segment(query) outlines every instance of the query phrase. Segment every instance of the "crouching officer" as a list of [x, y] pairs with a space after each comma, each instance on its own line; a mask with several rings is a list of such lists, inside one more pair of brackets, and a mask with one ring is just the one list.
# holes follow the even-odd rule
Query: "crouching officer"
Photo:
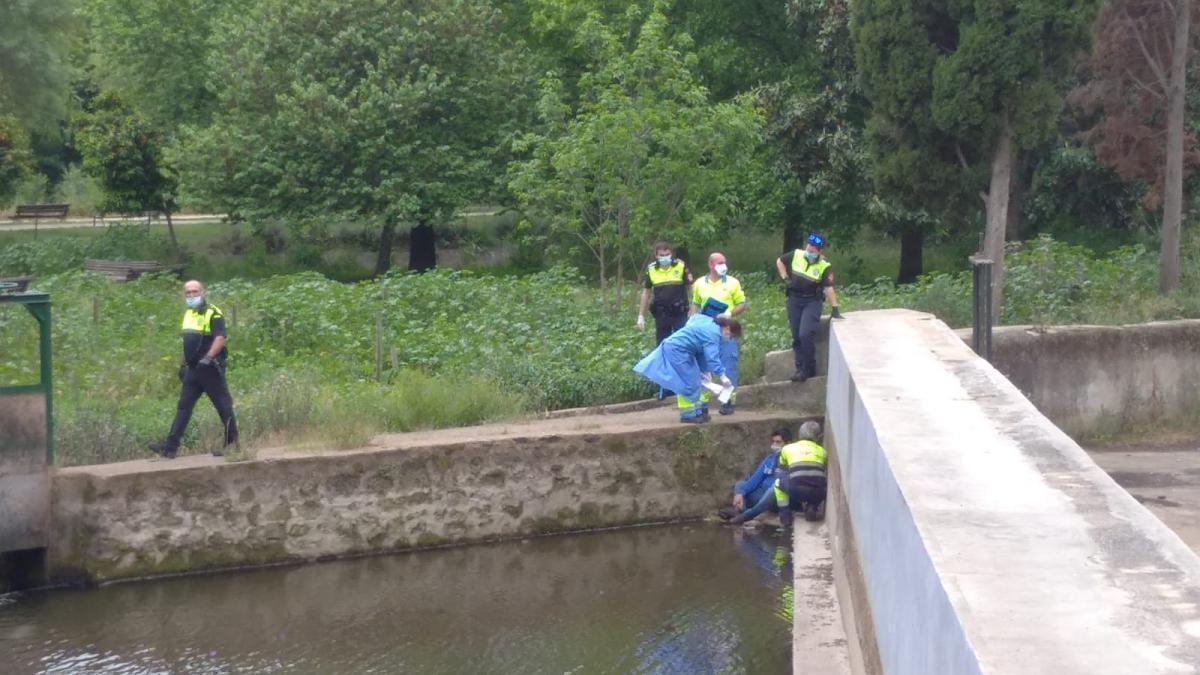
[[816, 440], [821, 434], [821, 425], [813, 420], [801, 425], [796, 442], [786, 445], [781, 449], [776, 472], [777, 478], [774, 490], [781, 522], [785, 529], [791, 529], [794, 511], [802, 511], [808, 521], [816, 521], [823, 515], [827, 489], [827, 452]]
[[[221, 310], [208, 302], [203, 285], [199, 281], [191, 280], [184, 283], [184, 298], [187, 306], [182, 323], [183, 358], [180, 374], [182, 385], [176, 414], [167, 439], [149, 443], [150, 449], [168, 459], [175, 457], [196, 403], [201, 394], [207, 394], [217, 411], [224, 429], [224, 443], [226, 447], [237, 442], [238, 434], [233, 409], [233, 402], [225, 379], [226, 345], [227, 337], [224, 319]], [[222, 451], [213, 449], [213, 455], [220, 456]]]

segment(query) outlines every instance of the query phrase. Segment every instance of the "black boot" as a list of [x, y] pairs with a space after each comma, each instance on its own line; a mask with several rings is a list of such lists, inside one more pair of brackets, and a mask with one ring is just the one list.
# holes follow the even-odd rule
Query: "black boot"
[[148, 444], [149, 449], [165, 459], [174, 459], [177, 454], [177, 448], [173, 447], [166, 441], [155, 441]]

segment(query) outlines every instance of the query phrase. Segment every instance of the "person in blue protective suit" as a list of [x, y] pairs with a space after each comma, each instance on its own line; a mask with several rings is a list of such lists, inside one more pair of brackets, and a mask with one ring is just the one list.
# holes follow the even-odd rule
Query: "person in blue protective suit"
[[735, 483], [732, 508], [722, 509], [717, 514], [723, 519], [735, 524], [749, 521], [766, 511], [777, 512], [774, 489], [776, 468], [780, 449], [790, 442], [792, 437], [791, 431], [785, 427], [772, 432], [769, 452], [746, 479]]
[[681, 421], [687, 423], [702, 423], [710, 420], [706, 403], [701, 401], [702, 385], [705, 375], [711, 374], [719, 379], [723, 386], [732, 386], [720, 358], [721, 337], [740, 337], [742, 328], [737, 321], [724, 316], [714, 318], [705, 314], [696, 314], [689, 319], [684, 327], [673, 333], [634, 366], [633, 370], [664, 388], [675, 392]]

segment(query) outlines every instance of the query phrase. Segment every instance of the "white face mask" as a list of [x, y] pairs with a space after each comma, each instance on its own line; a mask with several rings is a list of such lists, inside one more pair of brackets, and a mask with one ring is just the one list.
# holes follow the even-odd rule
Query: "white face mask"
[[714, 271], [719, 275], [723, 277], [727, 275], [727, 264], [721, 263], [714, 266]]

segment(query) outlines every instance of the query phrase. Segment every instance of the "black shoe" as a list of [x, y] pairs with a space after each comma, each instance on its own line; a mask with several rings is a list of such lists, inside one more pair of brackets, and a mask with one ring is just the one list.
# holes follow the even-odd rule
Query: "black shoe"
[[702, 415], [685, 418], [683, 418], [679, 421], [686, 424], [700, 424], [709, 422], [711, 418], [707, 413]]
[[811, 504], [805, 506], [804, 512], [805, 520], [809, 522], [815, 522], [818, 518], [818, 506]]
[[735, 405], [731, 402], [721, 405], [718, 412], [722, 415], [730, 415], [734, 414], [735, 410]]
[[149, 449], [165, 459], [174, 459], [177, 454], [177, 448], [173, 448], [165, 441], [155, 441], [148, 444]]
[[728, 520], [728, 523], [732, 525], [739, 525], [744, 523], [748, 521], [748, 518], [746, 516], [746, 512], [742, 512], [737, 514], [733, 517]]
[[731, 519], [737, 515], [737, 513], [734, 509], [730, 508], [721, 508], [717, 513], [718, 517], [722, 519], [727, 521]]
[[808, 375], [805, 371], [797, 370], [790, 378], [790, 382], [804, 382], [808, 379]]

